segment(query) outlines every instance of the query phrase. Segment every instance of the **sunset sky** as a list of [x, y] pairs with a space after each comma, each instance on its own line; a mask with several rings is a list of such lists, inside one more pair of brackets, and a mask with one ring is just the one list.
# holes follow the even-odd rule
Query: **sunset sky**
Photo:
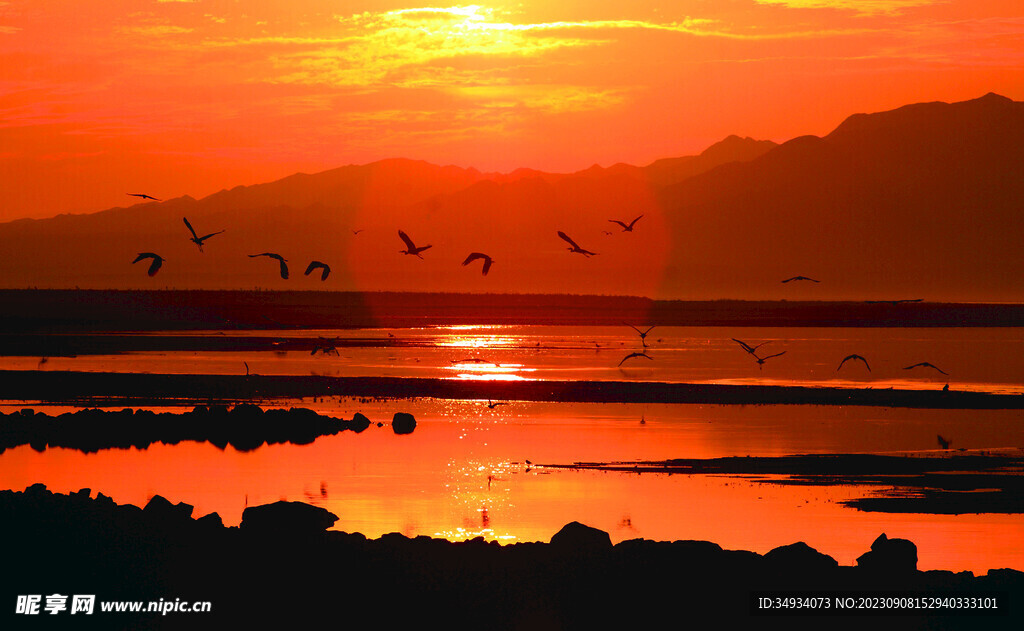
[[1018, 0], [619, 0], [532, 1], [475, 5], [377, 0], [104, 0], [13, 0], [0, 3], [0, 221], [103, 209], [132, 203], [126, 192], [144, 192], [160, 198], [207, 195], [222, 188], [392, 157], [408, 157], [494, 172], [523, 167], [562, 172], [621, 162], [644, 165], [658, 158], [694, 154], [730, 134], [782, 141], [804, 134], [826, 135], [850, 113], [886, 110], [911, 102], [966, 100], [993, 91], [1017, 100], [1024, 98], [1024, 8]]

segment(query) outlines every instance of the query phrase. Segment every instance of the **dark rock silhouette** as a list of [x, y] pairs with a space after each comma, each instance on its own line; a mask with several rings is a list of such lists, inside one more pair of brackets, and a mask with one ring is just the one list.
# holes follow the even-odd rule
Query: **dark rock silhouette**
[[765, 561], [782, 573], [791, 573], [812, 574], [826, 572], [838, 567], [838, 562], [832, 557], [819, 552], [802, 541], [775, 548], [764, 555]]
[[550, 541], [552, 548], [563, 551], [578, 553], [599, 553], [608, 551], [613, 547], [608, 533], [592, 527], [574, 521], [566, 525], [553, 536]]
[[410, 434], [415, 430], [416, 422], [412, 414], [402, 412], [394, 413], [394, 416], [392, 422], [392, 428], [395, 434]]
[[361, 413], [357, 412], [350, 423], [350, 428], [357, 433], [360, 433], [369, 427], [371, 423], [367, 417]]
[[308, 444], [320, 437], [348, 430], [360, 432], [368, 427], [370, 421], [361, 415], [351, 421], [324, 416], [305, 408], [277, 409], [266, 410], [255, 404], [238, 404], [231, 408], [223, 405], [197, 406], [191, 411], [178, 414], [126, 409], [115, 411], [85, 409], [53, 417], [27, 409], [5, 415], [0, 411], [0, 452], [26, 443], [39, 452], [51, 447], [71, 448], [89, 452], [112, 448], [145, 448], [155, 442], [174, 444], [183, 440], [208, 441], [223, 450], [228, 445], [242, 451], [253, 450], [265, 444], [287, 443]]
[[337, 516], [325, 509], [300, 502], [279, 501], [272, 504], [246, 508], [243, 512], [240, 528], [247, 532], [270, 534], [293, 534], [298, 535], [319, 533], [328, 529], [338, 520]]
[[872, 543], [870, 551], [857, 558], [857, 566], [871, 572], [882, 574], [906, 574], [916, 571], [918, 558], [916, 545], [911, 541], [904, 539], [890, 539], [883, 533]]
[[184, 503], [173, 504], [163, 497], [159, 495], [154, 495], [143, 509], [144, 515], [153, 520], [172, 526], [180, 524], [192, 519], [192, 515], [194, 507]]
[[[372, 618], [375, 628], [430, 628], [442, 623], [449, 628], [558, 629], [653, 628], [685, 613], [688, 619], [710, 619], [720, 628], [774, 628], [751, 607], [752, 597], [775, 590], [796, 590], [822, 593], [891, 591], [924, 596], [1000, 597], [1000, 610], [976, 610], [963, 615], [926, 611], [888, 617], [838, 614], [787, 620], [787, 628], [871, 629], [1018, 629], [1024, 619], [1024, 572], [1000, 568], [976, 577], [969, 572], [907, 570], [882, 576], [861, 566], [839, 566], [802, 544], [781, 547], [763, 556], [752, 552], [724, 550], [713, 542], [630, 540], [611, 546], [608, 533], [571, 523], [547, 543], [499, 544], [478, 538], [458, 543], [422, 536], [411, 538], [395, 532], [372, 541], [359, 534], [325, 530], [336, 518], [325, 510], [291, 501], [247, 509], [242, 527], [219, 527], [211, 516], [167, 522], [163, 513], [170, 503], [158, 500], [151, 510], [116, 504], [102, 493], [90, 499], [88, 489], [66, 495], [52, 493], [38, 483], [20, 492], [0, 490], [0, 521], [11, 544], [4, 550], [5, 572], [0, 573], [0, 593], [49, 593], [57, 576], [63, 593], [97, 594], [97, 600], [155, 600], [172, 596], [214, 603], [210, 613], [176, 617], [119, 617], [98, 612], [84, 624], [90, 628], [267, 628], [281, 622], [337, 616], [340, 608], [353, 619]], [[24, 628], [26, 617], [14, 615], [14, 606], [0, 608], [2, 628]]]

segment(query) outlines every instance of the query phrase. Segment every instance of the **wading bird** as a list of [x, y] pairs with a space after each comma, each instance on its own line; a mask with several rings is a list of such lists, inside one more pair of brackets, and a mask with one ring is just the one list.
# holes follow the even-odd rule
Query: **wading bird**
[[432, 245], [417, 247], [414, 243], [408, 236], [408, 235], [401, 230], [397, 232], [406, 245], [408, 249], [399, 251], [400, 253], [417, 256], [422, 259], [423, 258], [420, 253], [432, 247]]
[[871, 372], [870, 366], [865, 358], [859, 355], [855, 354], [851, 354], [844, 358], [839, 365], [836, 370], [837, 371], [842, 368], [845, 363], [850, 360], [859, 360], [863, 362], [869, 372]]
[[623, 227], [623, 232], [632, 232], [634, 226], [636, 222], [645, 215], [640, 215], [627, 225], [627, 224], [622, 221], [618, 220], [614, 220], [610, 219], [609, 222], [615, 223]]
[[493, 409], [501, 405], [507, 405], [507, 403], [505, 402], [493, 402], [490, 400], [488, 400], [488, 407], [489, 409]]
[[126, 195], [133, 196], [160, 202], [158, 201], [162, 201], [154, 197], [150, 196], [146, 194], [134, 193], [129, 193]]
[[634, 326], [624, 322], [623, 324], [627, 325], [639, 334], [643, 347], [646, 348], [646, 343], [645, 339], [648, 334], [656, 325], [649, 326], [646, 331], [642, 331], [638, 328]]
[[941, 448], [945, 450], [950, 448], [951, 441], [941, 436], [942, 435], [937, 435], [937, 439], [939, 444]]
[[557, 231], [558, 236], [573, 246], [567, 249], [572, 253], [579, 253], [588, 258], [596, 253], [583, 249], [577, 244], [567, 235], [561, 231]]
[[768, 356], [764, 357], [760, 357], [755, 353], [751, 353], [755, 359], [759, 366], [759, 370], [762, 369], [764, 364], [766, 360], [783, 355], [787, 352], [782, 350], [782, 352]]
[[788, 283], [792, 281], [810, 281], [815, 283], [819, 283], [821, 281], [815, 279], [803, 276], [796, 276], [780, 281], [783, 283]]
[[288, 279], [289, 275], [288, 268], [286, 264], [288, 262], [279, 254], [268, 252], [252, 255], [247, 255], [251, 258], [262, 256], [273, 258], [278, 260], [280, 264], [280, 274], [282, 279]]
[[491, 257], [485, 254], [474, 252], [469, 255], [463, 262], [462, 265], [465, 266], [478, 259], [483, 259], [484, 261], [482, 268], [482, 273], [485, 277], [488, 273], [493, 261]]
[[305, 271], [304, 275], [309, 276], [314, 270], [318, 268], [322, 270], [321, 279], [324, 282], [330, 273], [330, 266], [319, 261], [313, 260], [308, 266]]
[[918, 367], [930, 367], [944, 375], [948, 375], [949, 374], [929, 362], [923, 362], [905, 367], [904, 370], [909, 370]]
[[653, 358], [646, 354], [646, 352], [635, 352], [626, 356], [619, 362], [618, 366], [620, 366], [626, 361], [631, 358], [636, 357], [643, 357], [653, 361]]
[[205, 241], [211, 237], [224, 232], [226, 230], [222, 230], [199, 237], [187, 218], [183, 217], [183, 221], [192, 235], [191, 241], [195, 243], [198, 247], [200, 252], [203, 252], [203, 245]]
[[768, 343], [767, 341], [752, 347], [746, 343], [742, 341], [735, 338], [730, 338], [734, 341], [741, 345], [742, 348], [748, 353], [756, 356], [756, 351], [759, 347], [764, 345]]
[[134, 264], [144, 259], [149, 258], [153, 259], [153, 260], [148, 270], [148, 276], [154, 276], [159, 271], [165, 259], [157, 254], [148, 252], [140, 253], [132, 263]]

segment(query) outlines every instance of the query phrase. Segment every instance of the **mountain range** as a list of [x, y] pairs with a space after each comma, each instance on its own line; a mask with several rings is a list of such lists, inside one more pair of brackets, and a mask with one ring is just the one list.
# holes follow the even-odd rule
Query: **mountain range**
[[[990, 94], [963, 103], [920, 103], [885, 112], [852, 115], [825, 137], [803, 136], [781, 144], [731, 136], [697, 155], [659, 160], [645, 167], [620, 164], [561, 174], [522, 169], [502, 174], [401, 159], [347, 166], [315, 174], [298, 174], [270, 183], [224, 190], [199, 200], [186, 196], [92, 213], [0, 223], [0, 288], [22, 287], [385, 290], [624, 294], [662, 298], [835, 299], [916, 299], [962, 301], [1023, 301], [1024, 103]], [[146, 275], [147, 263], [130, 264], [139, 252], [158, 252], [166, 261], [155, 277]], [[470, 252], [484, 252], [495, 259], [489, 275], [461, 264]], [[401, 255], [400, 228], [419, 245], [432, 245], [419, 257]], [[289, 280], [280, 279], [276, 260], [246, 256], [263, 252], [281, 253], [292, 267]], [[225, 230], [206, 241], [203, 253], [191, 242], [182, 218], [187, 217], [200, 235]], [[331, 264], [328, 280], [301, 274], [312, 259]], [[559, 230], [596, 255], [588, 257], [568, 252]], [[611, 219], [627, 223], [642, 215], [629, 233]], [[782, 280], [800, 274], [821, 282]]]

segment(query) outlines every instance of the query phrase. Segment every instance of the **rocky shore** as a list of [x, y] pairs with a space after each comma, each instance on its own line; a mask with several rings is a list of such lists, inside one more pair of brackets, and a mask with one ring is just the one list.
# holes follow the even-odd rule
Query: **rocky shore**
[[[365, 625], [378, 629], [443, 626], [450, 629], [645, 629], [668, 624], [682, 628], [808, 628], [979, 629], [1019, 628], [1024, 618], [1024, 572], [995, 568], [983, 575], [917, 570], [917, 548], [912, 542], [880, 535], [854, 566], [845, 566], [799, 542], [761, 554], [726, 549], [707, 541], [658, 542], [639, 539], [612, 544], [607, 533], [573, 522], [544, 543], [499, 544], [478, 539], [464, 542], [389, 534], [372, 541], [362, 535], [327, 530], [338, 518], [324, 509], [292, 501], [247, 508], [239, 527], [225, 527], [216, 513], [194, 519], [192, 506], [154, 496], [144, 508], [120, 504], [86, 489], [65, 496], [37, 484], [23, 491], [0, 491], [0, 519], [8, 542], [0, 589], [6, 628], [35, 628], [38, 623], [62, 623], [63, 628], [269, 628], [281, 623], [307, 629], [315, 622], [334, 626]], [[96, 611], [90, 616], [16, 614], [17, 596], [55, 594], [95, 594], [97, 603], [116, 601], [210, 602], [210, 612], [133, 613]], [[999, 610], [934, 610], [927, 613], [836, 610], [837, 598], [909, 596], [919, 598], [996, 598]], [[763, 607], [761, 598], [797, 598], [826, 598], [833, 606], [813, 612]]]
[[[26, 408], [10, 414], [0, 413], [0, 454], [7, 449], [27, 444], [39, 452], [56, 446], [90, 452], [113, 448], [145, 448], [154, 443], [175, 444], [182, 441], [209, 442], [222, 450], [229, 445], [240, 451], [250, 451], [263, 445], [280, 443], [309, 444], [319, 437], [346, 431], [362, 432], [371, 425], [371, 420], [358, 412], [349, 420], [320, 415], [306, 408], [266, 409], [250, 404], [239, 404], [230, 408], [225, 405], [196, 406], [192, 411], [177, 413], [125, 409], [118, 411], [88, 409], [52, 416]], [[396, 413], [391, 425], [396, 434], [409, 434], [415, 427], [415, 419], [407, 413]]]

